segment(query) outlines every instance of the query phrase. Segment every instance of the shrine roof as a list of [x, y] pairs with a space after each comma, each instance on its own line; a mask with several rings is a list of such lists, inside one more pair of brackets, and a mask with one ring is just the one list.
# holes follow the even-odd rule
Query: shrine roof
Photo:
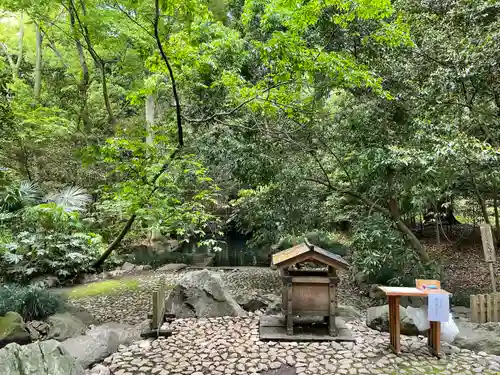
[[277, 253], [272, 256], [272, 266], [280, 268], [288, 267], [298, 263], [306, 261], [310, 259], [338, 269], [347, 270], [350, 265], [339, 255], [331, 252], [309, 243], [302, 243]]

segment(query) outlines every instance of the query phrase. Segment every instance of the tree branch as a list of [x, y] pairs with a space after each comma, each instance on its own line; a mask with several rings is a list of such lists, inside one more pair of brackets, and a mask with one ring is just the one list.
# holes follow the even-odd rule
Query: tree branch
[[169, 74], [172, 86], [172, 90], [176, 108], [177, 131], [178, 133], [178, 143], [179, 147], [182, 147], [184, 143], [183, 136], [182, 118], [181, 111], [181, 107], [179, 97], [177, 91], [177, 87], [176, 82], [172, 68], [167, 57], [163, 48], [159, 33], [159, 25], [160, 13], [159, 0], [155, 0], [155, 7], [154, 30], [154, 36], [156, 41], [162, 58], [167, 67]]
[[225, 112], [216, 113], [208, 117], [201, 119], [191, 119], [184, 117], [188, 122], [192, 122], [197, 123], [206, 122], [214, 119], [218, 117], [227, 116], [231, 115], [240, 109], [247, 104], [259, 98], [259, 96], [273, 89], [287, 84], [293, 82], [293, 80], [290, 80], [270, 86], [261, 92], [250, 98], [244, 101], [229, 111]]
[[10, 54], [8, 50], [8, 48], [4, 43], [0, 43], [0, 45], [2, 48], [6, 56], [10, 66], [11, 66], [11, 68], [14, 72], [15, 65], [11, 55]]

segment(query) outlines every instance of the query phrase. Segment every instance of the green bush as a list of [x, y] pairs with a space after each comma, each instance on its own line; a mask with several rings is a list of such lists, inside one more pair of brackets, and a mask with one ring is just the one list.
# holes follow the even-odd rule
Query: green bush
[[26, 282], [35, 277], [48, 274], [57, 276], [61, 280], [69, 279], [91, 270], [90, 264], [100, 255], [102, 248], [101, 239], [99, 235], [79, 233], [68, 234], [51, 231], [30, 233], [24, 231], [17, 234], [12, 243], [0, 244], [0, 270], [6, 281]]
[[22, 286], [13, 284], [0, 287], [0, 317], [11, 311], [19, 313], [25, 321], [36, 320], [42, 320], [58, 312], [65, 310], [65, 304], [63, 299], [59, 296], [51, 293], [45, 289], [33, 286]]
[[354, 228], [352, 236], [352, 264], [357, 272], [361, 272], [367, 276], [367, 283], [407, 286], [414, 286], [416, 278], [425, 278], [440, 279], [439, 267], [434, 263], [422, 264], [416, 252], [407, 246], [405, 239], [400, 232], [395, 229], [393, 223], [384, 217], [374, 214], [356, 222]]

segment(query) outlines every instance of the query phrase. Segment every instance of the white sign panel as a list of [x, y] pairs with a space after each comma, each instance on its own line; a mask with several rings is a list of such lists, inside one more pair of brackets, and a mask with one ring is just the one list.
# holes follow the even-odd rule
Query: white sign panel
[[428, 293], [428, 320], [438, 322], [448, 322], [449, 318], [450, 309], [449, 302], [449, 295], [444, 293]]

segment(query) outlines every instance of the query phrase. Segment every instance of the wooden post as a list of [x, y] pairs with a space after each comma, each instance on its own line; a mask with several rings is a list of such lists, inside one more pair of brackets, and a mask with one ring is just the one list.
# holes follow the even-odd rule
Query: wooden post
[[159, 281], [156, 290], [153, 291], [152, 298], [152, 316], [151, 329], [159, 331], [164, 321], [165, 307], [165, 280], [163, 276]]
[[500, 320], [500, 310], [499, 312], [500, 304], [500, 295], [497, 293], [496, 292], [493, 296], [493, 306], [494, 304], [493, 312], [493, 316], [494, 322], [499, 322]]
[[334, 278], [330, 278], [329, 289], [329, 335], [332, 336], [337, 336], [337, 329], [335, 323], [336, 300], [336, 281]]
[[439, 322], [430, 321], [430, 329], [428, 335], [428, 341], [430, 348], [429, 348], [432, 354], [438, 356], [439, 358], [440, 352], [440, 333], [441, 327], [440, 329], [441, 323]]
[[470, 299], [471, 317], [471, 321], [475, 323], [477, 323], [479, 320], [478, 301], [478, 299], [476, 295], [470, 295]]
[[494, 264], [496, 260], [496, 251], [491, 230], [491, 226], [488, 224], [482, 224], [480, 227], [483, 249], [486, 263], [489, 263], [490, 279], [491, 277], [492, 289], [493, 293], [496, 293], [496, 278], [494, 268]]
[[480, 294], [479, 296], [478, 294], [479, 313], [479, 319], [478, 323], [485, 323], [486, 321], [486, 301], [485, 296], [484, 294]]
[[293, 316], [292, 312], [293, 306], [292, 307], [293, 291], [293, 286], [291, 276], [287, 281], [287, 310], [286, 319], [287, 331], [287, 335], [293, 335]]
[[388, 296], [389, 308], [389, 328], [390, 334], [391, 348], [395, 354], [399, 354], [401, 350], [400, 349], [400, 315], [399, 304], [400, 296]]

